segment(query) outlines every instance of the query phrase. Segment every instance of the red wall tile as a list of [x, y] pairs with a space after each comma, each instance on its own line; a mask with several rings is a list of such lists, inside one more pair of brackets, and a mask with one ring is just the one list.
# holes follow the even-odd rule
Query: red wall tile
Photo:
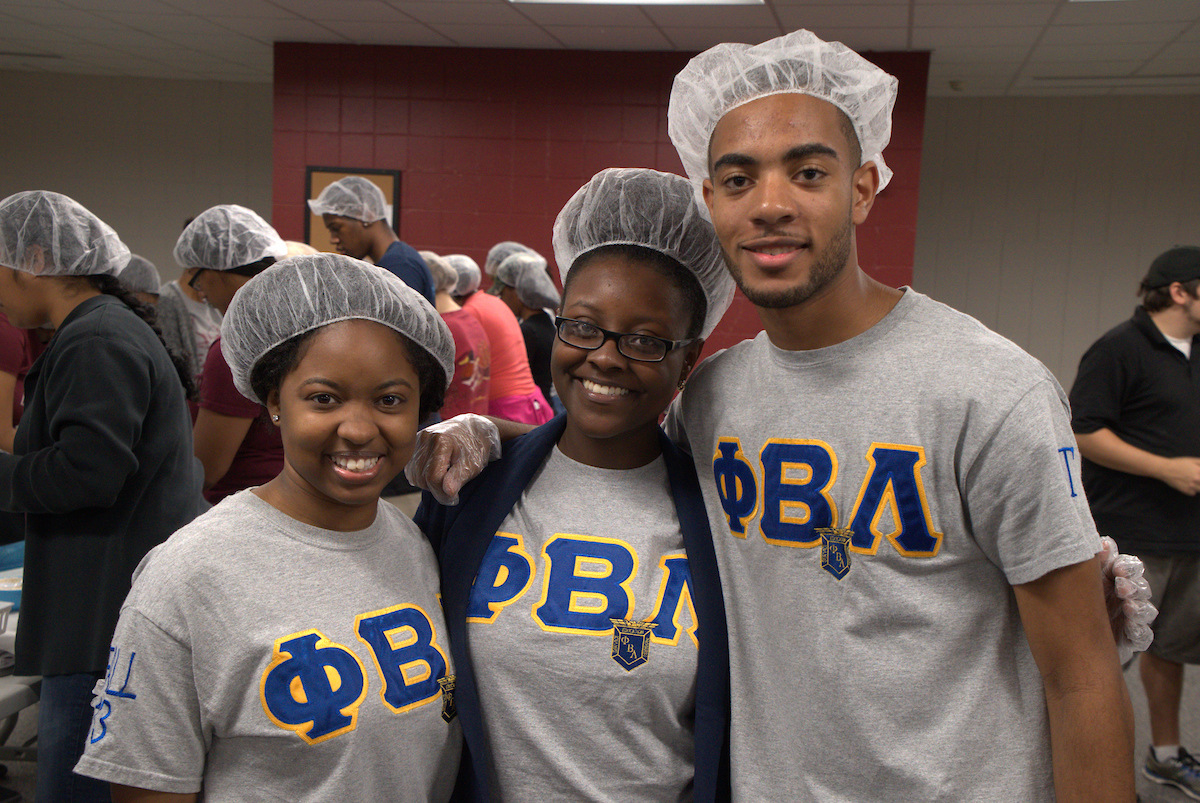
[[[366, 167], [402, 170], [400, 235], [416, 247], [468, 254], [481, 263], [490, 245], [505, 239], [518, 240], [551, 257], [551, 226], [562, 204], [595, 172], [608, 166], [641, 166], [682, 173], [681, 164], [666, 134], [666, 108], [673, 76], [690, 59], [690, 53], [631, 53], [356, 46], [280, 43], [275, 46], [274, 139], [274, 225], [287, 238], [303, 236], [305, 166]], [[895, 176], [858, 232], [860, 262], [870, 275], [895, 286], [912, 282], [928, 53], [864, 53], [901, 80], [892, 140], [884, 156]], [[754, 309], [740, 294], [704, 350], [706, 354], [752, 336], [762, 328]]]

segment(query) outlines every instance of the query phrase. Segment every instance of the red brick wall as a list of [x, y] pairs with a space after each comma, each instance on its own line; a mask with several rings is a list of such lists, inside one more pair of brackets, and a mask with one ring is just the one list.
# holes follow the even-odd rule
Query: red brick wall
[[[482, 265], [489, 246], [501, 240], [518, 240], [552, 259], [551, 226], [562, 205], [589, 178], [604, 167], [648, 167], [682, 174], [681, 164], [666, 134], [666, 110], [672, 78], [692, 55], [679, 53], [506, 50], [277, 43], [275, 47], [273, 224], [286, 239], [303, 239], [306, 166], [367, 167], [401, 170], [400, 237], [415, 247], [442, 253], [468, 253]], [[860, 261], [868, 272], [893, 286], [912, 282], [928, 53], [874, 53], [867, 56], [901, 80], [893, 136], [884, 157], [896, 174], [858, 235]], [[761, 328], [752, 307], [739, 295], [705, 351], [723, 347], [755, 334]]]

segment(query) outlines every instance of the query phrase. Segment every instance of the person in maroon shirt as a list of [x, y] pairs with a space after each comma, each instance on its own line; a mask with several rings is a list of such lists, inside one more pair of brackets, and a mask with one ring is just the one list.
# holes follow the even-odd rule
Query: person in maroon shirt
[[[236, 491], [267, 482], [279, 473], [283, 465], [283, 448], [278, 429], [269, 421], [264, 407], [239, 394], [222, 353], [219, 336], [209, 349], [202, 374], [198, 412], [193, 431], [195, 453], [204, 467], [204, 497], [212, 504]], [[234, 205], [221, 205], [206, 210], [185, 228], [176, 245], [174, 255], [181, 268], [198, 268], [190, 283], [223, 315], [241, 287], [288, 252], [285, 244], [272, 227], [252, 210]]]
[[440, 412], [443, 419], [464, 413], [476, 413], [482, 415], [487, 414], [490, 379], [490, 344], [486, 333], [479, 321], [456, 302], [451, 295], [458, 282], [458, 273], [447, 259], [429, 251], [420, 251], [420, 255], [429, 267], [435, 290], [435, 306], [452, 333], [455, 344], [455, 371]]

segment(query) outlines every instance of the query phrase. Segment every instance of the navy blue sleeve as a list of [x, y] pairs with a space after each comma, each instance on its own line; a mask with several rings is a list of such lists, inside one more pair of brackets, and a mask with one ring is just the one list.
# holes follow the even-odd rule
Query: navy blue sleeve
[[405, 243], [398, 241], [391, 245], [377, 263], [378, 266], [387, 269], [415, 290], [423, 295], [432, 305], [436, 301], [431, 273], [417, 252]]

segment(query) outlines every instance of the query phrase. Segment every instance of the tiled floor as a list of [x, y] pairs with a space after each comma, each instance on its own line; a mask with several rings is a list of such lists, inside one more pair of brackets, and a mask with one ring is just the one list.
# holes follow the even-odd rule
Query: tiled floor
[[[1148, 749], [1148, 727], [1145, 697], [1142, 691], [1135, 664], [1126, 673], [1137, 724], [1136, 756], [1138, 769], [1138, 787], [1143, 803], [1186, 803], [1190, 799], [1174, 789], [1158, 785], [1141, 776], [1140, 768]], [[1184, 699], [1182, 709], [1182, 736], [1185, 745], [1200, 754], [1200, 667], [1189, 666], [1185, 676]], [[35, 767], [29, 762], [8, 762], [8, 776], [0, 779], [0, 786], [19, 791], [26, 801], [34, 801]], [[36, 705], [22, 712], [16, 727], [7, 743], [12, 744], [22, 743], [34, 735], [36, 722]]]

